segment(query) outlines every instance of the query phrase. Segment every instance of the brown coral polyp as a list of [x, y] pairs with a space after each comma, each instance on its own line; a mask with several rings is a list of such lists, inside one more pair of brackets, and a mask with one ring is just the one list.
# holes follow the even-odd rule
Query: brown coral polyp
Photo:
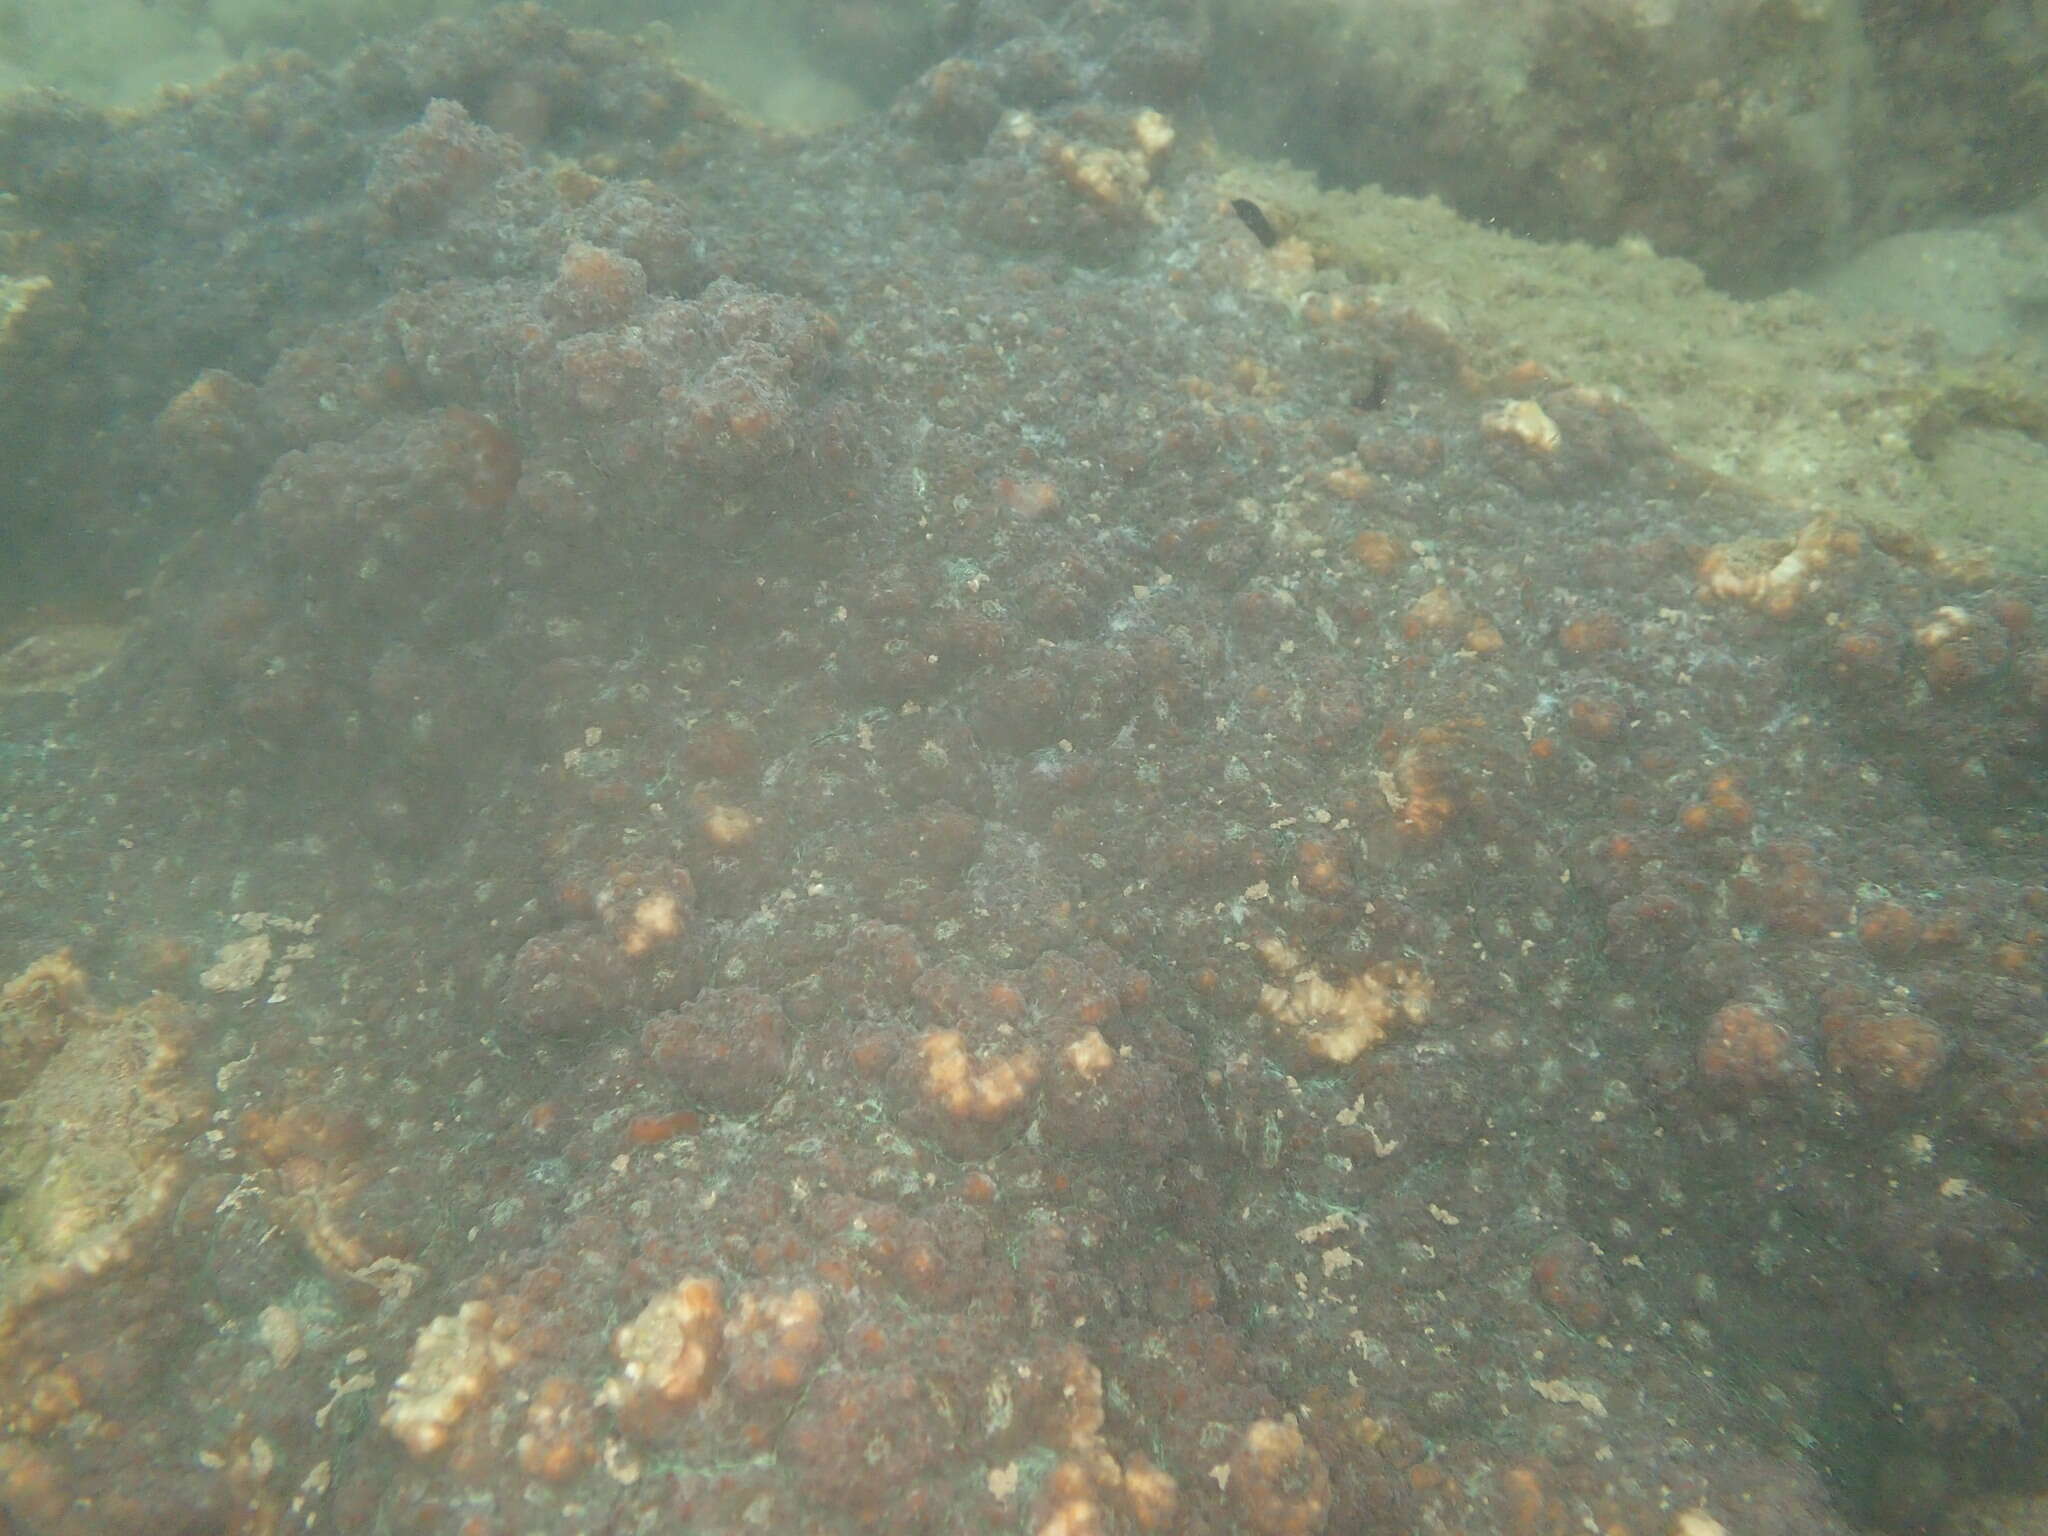
[[1830, 1009], [1822, 1020], [1828, 1066], [1850, 1082], [1868, 1100], [1881, 1103], [1918, 1094], [1926, 1089], [1949, 1055], [1947, 1035], [1934, 1023], [1915, 1014], [1886, 1012], [1848, 1002]]
[[1749, 1004], [1730, 1004], [1717, 1011], [1699, 1036], [1696, 1057], [1701, 1078], [1710, 1088], [1738, 1096], [1783, 1092], [1797, 1085], [1810, 1071], [1786, 1026], [1763, 1010]]

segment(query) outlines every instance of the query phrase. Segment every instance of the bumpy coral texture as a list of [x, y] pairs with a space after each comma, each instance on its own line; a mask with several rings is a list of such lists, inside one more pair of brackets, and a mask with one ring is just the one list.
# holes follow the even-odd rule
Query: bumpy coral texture
[[[1737, 1529], [1763, 1536], [1931, 1527], [2042, 1430], [2041, 1016], [2048, 923], [2043, 592], [1851, 523], [1763, 504], [1670, 458], [1625, 407], [1537, 371], [1485, 378], [1442, 325], [1249, 228], [1191, 131], [1201, 23], [1182, 9], [1008, 0], [951, 11], [928, 67], [885, 114], [802, 142], [761, 134], [648, 56], [518, 7], [368, 49], [344, 67], [254, 66], [138, 125], [41, 117], [22, 180], [39, 219], [160, 176], [173, 212], [268, 249], [305, 300], [180, 361], [144, 478], [187, 527], [109, 670], [67, 699], [28, 695], [1, 828], [16, 970], [67, 931], [122, 1008], [87, 999], [77, 961], [39, 965], [0, 1005], [14, 1195], [0, 1420], [0, 1512], [34, 1536], [182, 1530], [959, 1532], [1268, 1533]], [[96, 258], [133, 274], [153, 235], [139, 228]], [[261, 198], [200, 177], [244, 162]]]

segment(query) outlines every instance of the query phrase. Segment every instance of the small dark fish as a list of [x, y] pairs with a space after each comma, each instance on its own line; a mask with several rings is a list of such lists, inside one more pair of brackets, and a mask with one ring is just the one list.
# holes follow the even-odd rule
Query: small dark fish
[[1350, 402], [1353, 408], [1362, 411], [1376, 411], [1384, 405], [1393, 381], [1394, 359], [1390, 354], [1380, 353], [1375, 356], [1369, 378], [1363, 386], [1353, 392]]
[[1249, 198], [1232, 198], [1231, 206], [1246, 226], [1260, 242], [1263, 247], [1270, 248], [1277, 243], [1279, 236], [1258, 205]]

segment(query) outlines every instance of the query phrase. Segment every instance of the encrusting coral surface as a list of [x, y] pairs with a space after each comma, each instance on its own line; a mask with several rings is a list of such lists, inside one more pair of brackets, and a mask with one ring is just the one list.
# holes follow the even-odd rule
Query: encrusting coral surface
[[[1200, 57], [1169, 8], [1007, 3], [963, 11], [949, 54], [874, 119], [803, 142], [757, 132], [661, 62], [523, 7], [370, 47], [331, 72], [285, 61], [118, 123], [37, 97], [0, 120], [19, 195], [55, 230], [98, 230], [97, 272], [124, 324], [82, 339], [154, 409], [147, 441], [107, 434], [95, 483], [147, 489], [102, 526], [171, 549], [97, 678], [0, 698], [10, 784], [0, 843], [10, 1266], [0, 1323], [0, 1512], [21, 1533], [961, 1532], [1786, 1536], [1922, 1527], [2040, 1479], [2048, 1348], [2041, 1175], [2048, 1152], [2048, 659], [2042, 587], [1833, 512], [1772, 504], [1675, 459], [1625, 406], [1538, 368], [1481, 372], [1446, 331], [1250, 227], [1183, 122]], [[184, 227], [121, 216], [161, 195]]]

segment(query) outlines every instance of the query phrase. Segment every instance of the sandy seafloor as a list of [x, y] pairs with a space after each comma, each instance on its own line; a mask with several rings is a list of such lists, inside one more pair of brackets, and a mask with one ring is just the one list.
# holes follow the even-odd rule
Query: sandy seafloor
[[1736, 303], [1649, 250], [1535, 246], [1379, 192], [1330, 193], [1214, 143], [1185, 39], [1115, 6], [993, 7], [888, 106], [801, 130], [757, 118], [819, 95], [730, 60], [683, 62], [517, 12], [384, 39], [337, 64], [272, 60], [111, 120], [45, 98], [8, 108], [10, 451], [19, 457], [0, 699], [0, 1247], [0, 1513], [21, 1533], [789, 1531], [1756, 1533], [2041, 1529], [2048, 1253], [2048, 675], [2027, 285], [2041, 230], [2028, 210], [1868, 251], [1814, 287], [1881, 311], [1940, 269], [1947, 306], [1882, 320], [1800, 294]]

